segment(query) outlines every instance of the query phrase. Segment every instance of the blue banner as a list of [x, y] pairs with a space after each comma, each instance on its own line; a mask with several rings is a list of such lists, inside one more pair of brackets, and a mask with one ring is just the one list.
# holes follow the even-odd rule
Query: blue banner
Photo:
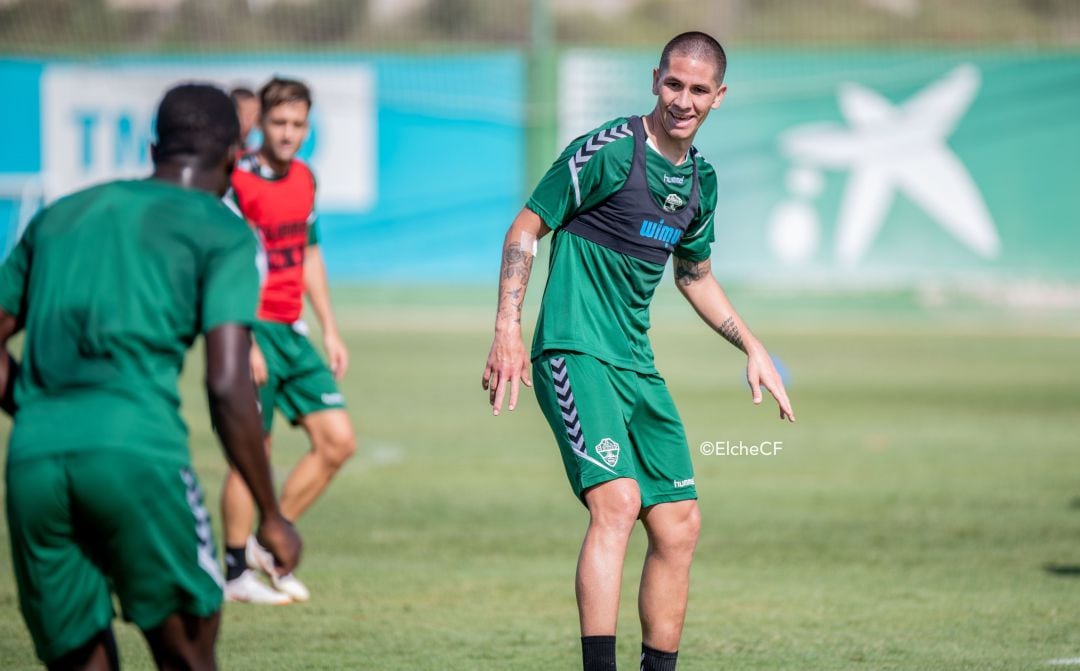
[[240, 83], [255, 88], [275, 73], [306, 80], [313, 89], [312, 130], [301, 156], [312, 165], [319, 183], [318, 209], [328, 272], [338, 280], [420, 283], [491, 280], [497, 272], [501, 234], [520, 206], [525, 161], [522, 119], [524, 90], [522, 57], [513, 53], [449, 56], [146, 58], [126, 57], [93, 62], [0, 60], [0, 82], [19, 105], [4, 106], [0, 118], [7, 128], [18, 129], [5, 144], [0, 169], [0, 251], [6, 250], [30, 214], [41, 204], [94, 182], [148, 174], [153, 111], [163, 91], [182, 80], [209, 80], [227, 88]]

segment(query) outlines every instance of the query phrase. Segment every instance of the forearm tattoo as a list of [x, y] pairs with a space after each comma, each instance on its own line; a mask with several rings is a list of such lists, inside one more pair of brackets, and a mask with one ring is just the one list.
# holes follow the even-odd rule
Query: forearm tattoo
[[507, 279], [511, 279], [515, 276], [520, 276], [526, 283], [531, 272], [531, 268], [533, 255], [522, 249], [520, 242], [512, 242], [505, 247], [502, 263], [502, 276]]
[[[509, 319], [515, 323], [520, 323], [525, 291], [531, 272], [533, 257], [531, 253], [523, 250], [519, 242], [513, 242], [505, 246], [500, 274], [500, 293], [498, 313], [498, 320]], [[513, 282], [515, 278], [519, 278], [518, 283]]]
[[687, 286], [702, 279], [708, 272], [705, 263], [697, 263], [676, 257], [674, 265], [675, 281], [681, 286]]
[[728, 317], [719, 327], [717, 330], [725, 339], [742, 351], [746, 352], [738, 327], [735, 322], [733, 317]]

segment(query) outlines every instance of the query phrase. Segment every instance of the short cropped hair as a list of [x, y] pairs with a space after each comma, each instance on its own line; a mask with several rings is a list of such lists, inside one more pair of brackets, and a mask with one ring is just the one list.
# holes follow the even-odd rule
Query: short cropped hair
[[154, 154], [155, 162], [160, 163], [179, 156], [194, 156], [203, 167], [211, 167], [223, 160], [233, 147], [239, 134], [239, 123], [234, 104], [221, 88], [209, 84], [187, 83], [173, 87], [166, 93], [159, 106], [156, 119], [156, 148]]
[[239, 86], [232, 88], [229, 92], [229, 97], [235, 104], [243, 100], [253, 99], [257, 96], [251, 89], [245, 86]]
[[708, 60], [713, 62], [716, 74], [716, 84], [722, 84], [725, 75], [727, 62], [724, 49], [716, 39], [706, 33], [695, 31], [680, 34], [671, 39], [665, 46], [661, 54], [659, 68], [661, 72], [665, 71], [669, 66], [672, 55], [692, 57], [699, 60]]
[[310, 110], [312, 102], [310, 89], [306, 84], [300, 81], [275, 77], [265, 84], [259, 91], [260, 104], [264, 113], [281, 104], [292, 102], [304, 102]]

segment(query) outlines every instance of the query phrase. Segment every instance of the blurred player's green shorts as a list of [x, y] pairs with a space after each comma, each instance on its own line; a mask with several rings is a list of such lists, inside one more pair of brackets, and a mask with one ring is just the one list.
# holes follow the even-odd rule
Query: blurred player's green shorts
[[302, 417], [318, 411], [345, 407], [344, 399], [330, 370], [311, 344], [302, 321], [293, 324], [259, 321], [252, 328], [257, 343], [266, 361], [268, 372], [268, 381], [259, 390], [264, 432], [269, 435], [273, 421], [273, 411], [276, 406], [291, 424], [297, 424]]
[[78, 648], [109, 626], [114, 615], [111, 591], [117, 595], [124, 617], [144, 630], [158, 628], [173, 612], [209, 617], [219, 610], [222, 599], [222, 578], [215, 557], [210, 518], [203, 504], [202, 491], [191, 467], [173, 462], [160, 463], [118, 450], [98, 449], [10, 462], [6, 470], [7, 514], [13, 562], [21, 609], [40, 659], [47, 664]]
[[568, 478], [575, 494], [584, 504], [584, 492], [591, 487], [618, 478], [632, 478], [638, 482], [643, 506], [697, 498], [692, 464], [683, 425], [663, 379], [657, 374], [644, 374], [611, 366], [591, 356], [569, 352], [545, 352], [533, 362], [533, 383], [539, 404], [553, 431], [559, 446]]

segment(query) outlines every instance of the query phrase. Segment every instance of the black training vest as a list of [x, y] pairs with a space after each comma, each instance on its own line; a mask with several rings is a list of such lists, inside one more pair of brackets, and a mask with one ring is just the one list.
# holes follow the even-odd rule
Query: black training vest
[[693, 166], [692, 188], [688, 204], [677, 212], [664, 211], [657, 203], [649, 188], [646, 163], [647, 137], [641, 117], [633, 116], [628, 119], [634, 142], [634, 150], [630, 173], [621, 189], [592, 209], [577, 215], [560, 229], [579, 236], [611, 250], [648, 262], [663, 265], [695, 217], [699, 208], [699, 188], [695, 149], [691, 148], [688, 157]]

